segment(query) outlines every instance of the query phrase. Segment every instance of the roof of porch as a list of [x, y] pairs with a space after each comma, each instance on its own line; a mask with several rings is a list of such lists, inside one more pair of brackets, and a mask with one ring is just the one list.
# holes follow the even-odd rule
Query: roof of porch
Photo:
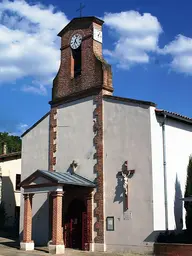
[[188, 197], [181, 198], [182, 201], [187, 202], [192, 202], [192, 196], [188, 196]]
[[37, 170], [32, 174], [21, 182], [20, 186], [25, 189], [34, 188], [40, 188], [51, 187], [56, 186], [54, 187], [61, 186], [73, 186], [88, 187], [93, 188], [96, 186], [95, 183], [75, 173], [65, 172], [49, 171], [41, 170]]

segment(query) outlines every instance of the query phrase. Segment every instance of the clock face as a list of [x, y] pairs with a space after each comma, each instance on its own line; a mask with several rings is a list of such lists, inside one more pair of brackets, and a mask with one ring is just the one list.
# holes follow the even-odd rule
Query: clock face
[[77, 34], [73, 35], [73, 37], [71, 39], [70, 45], [72, 49], [77, 49], [81, 44], [82, 40], [82, 36], [78, 34]]
[[102, 43], [102, 31], [96, 28], [94, 28], [93, 32], [93, 36], [94, 40], [98, 41], [98, 42]]

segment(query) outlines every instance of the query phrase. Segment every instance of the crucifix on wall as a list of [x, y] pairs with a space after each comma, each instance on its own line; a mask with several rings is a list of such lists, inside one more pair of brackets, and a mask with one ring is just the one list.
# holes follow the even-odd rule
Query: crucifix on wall
[[123, 178], [123, 183], [124, 199], [124, 208], [125, 212], [129, 207], [129, 203], [128, 205], [129, 201], [128, 188], [129, 179], [134, 175], [135, 171], [136, 170], [129, 170], [128, 167], [128, 161], [125, 161], [122, 167], [122, 171], [118, 173], [119, 176]]

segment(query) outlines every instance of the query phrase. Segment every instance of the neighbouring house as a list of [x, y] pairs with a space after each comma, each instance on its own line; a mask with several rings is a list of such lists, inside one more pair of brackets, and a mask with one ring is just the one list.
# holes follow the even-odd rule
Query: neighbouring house
[[3, 204], [5, 210], [6, 216], [5, 228], [13, 228], [17, 230], [18, 230], [19, 225], [20, 211], [20, 185], [19, 187], [21, 180], [21, 152], [7, 153], [6, 150], [6, 146], [4, 143], [3, 148], [3, 154], [0, 155], [0, 201], [1, 205]]
[[49, 252], [62, 253], [66, 247], [95, 251], [133, 251], [142, 252], [151, 251], [156, 237], [161, 231], [185, 228], [185, 213], [182, 200], [184, 193], [189, 155], [192, 153], [192, 119], [178, 114], [163, 110], [159, 110], [153, 102], [113, 96], [113, 85], [111, 67], [103, 58], [102, 51], [102, 29], [103, 21], [95, 17], [74, 18], [58, 35], [61, 37], [61, 62], [59, 70], [53, 82], [52, 97], [50, 104], [50, 111], [22, 135], [22, 162], [21, 185], [24, 198], [21, 202], [20, 229], [21, 243], [21, 249], [28, 250], [34, 250], [34, 244], [41, 245], [49, 245]]

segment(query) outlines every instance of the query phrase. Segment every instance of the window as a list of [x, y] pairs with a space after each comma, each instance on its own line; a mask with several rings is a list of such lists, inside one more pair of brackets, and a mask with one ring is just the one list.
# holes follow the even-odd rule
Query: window
[[16, 174], [16, 190], [20, 190], [21, 174], [20, 176], [20, 174]]
[[80, 47], [72, 51], [74, 62], [74, 77], [76, 77], [81, 74], [81, 45]]

